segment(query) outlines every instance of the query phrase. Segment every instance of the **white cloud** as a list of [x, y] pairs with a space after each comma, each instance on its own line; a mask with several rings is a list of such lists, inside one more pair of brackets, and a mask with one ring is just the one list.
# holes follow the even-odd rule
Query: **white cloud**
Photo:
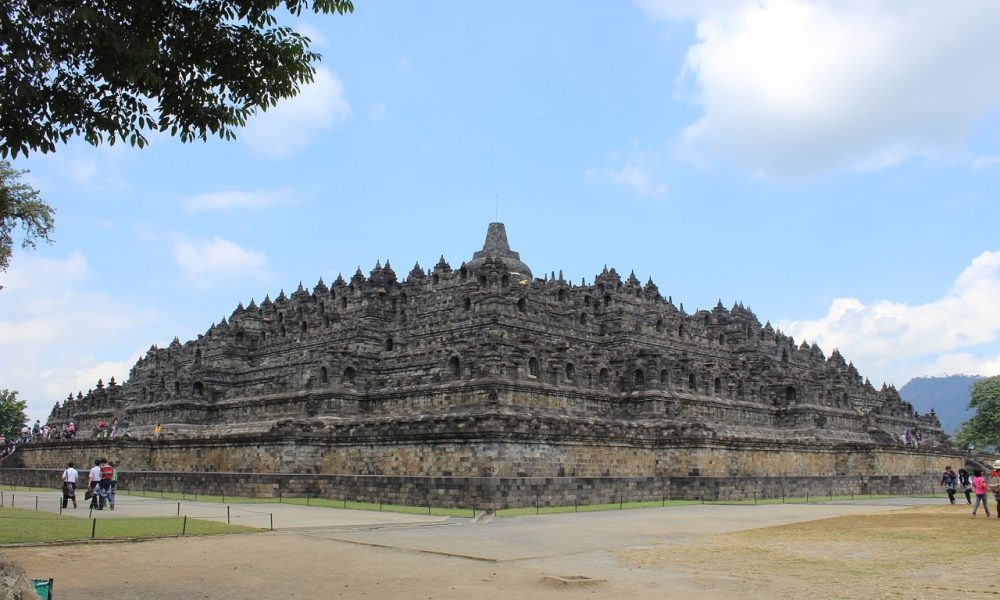
[[780, 323], [781, 329], [799, 340], [815, 341], [828, 351], [837, 348], [877, 385], [883, 380], [901, 385], [913, 376], [939, 374], [943, 372], [991, 375], [1000, 373], [1000, 356], [989, 356], [1000, 342], [1000, 311], [996, 308], [1000, 294], [1000, 251], [987, 251], [976, 257], [955, 281], [945, 296], [932, 302], [915, 306], [883, 300], [867, 304], [853, 298], [841, 298], [834, 300], [825, 316], [813, 321], [795, 321]]
[[245, 249], [233, 242], [216, 236], [211, 240], [194, 240], [182, 236], [175, 239], [173, 249], [175, 260], [181, 268], [183, 277], [187, 283], [200, 287], [207, 287], [224, 280], [230, 280], [246, 277], [265, 279], [269, 276], [266, 254]]
[[1000, 105], [1000, 35], [1000, 3], [965, 1], [942, 3], [930, 0], [849, 2], [790, 0], [761, 0], [757, 2], [682, 2], [678, 0], [638, 0], [639, 5], [653, 17], [667, 19], [691, 18], [697, 20], [697, 43], [689, 48], [680, 83], [692, 82], [705, 114], [685, 130], [681, 140], [684, 153], [699, 159], [723, 158], [761, 175], [793, 178], [844, 167], [870, 169], [896, 164], [916, 155], [935, 156], [958, 153], [976, 120]]
[[630, 188], [640, 195], [652, 198], [661, 198], [666, 194], [667, 190], [665, 185], [659, 182], [643, 165], [631, 162], [617, 168], [609, 169], [604, 173], [607, 179], [613, 183], [623, 185]]
[[245, 192], [239, 191], [228, 191], [202, 194], [183, 199], [182, 204], [187, 211], [196, 212], [221, 210], [230, 211], [235, 209], [254, 210], [262, 210], [282, 204], [290, 198], [293, 190], [285, 189], [281, 190]]
[[296, 97], [282, 101], [276, 106], [251, 118], [241, 136], [246, 143], [258, 151], [273, 157], [283, 157], [288, 156], [305, 147], [324, 130], [345, 120], [351, 114], [351, 108], [344, 94], [344, 87], [334, 74], [325, 68], [318, 68], [312, 83], [303, 86]]
[[115, 354], [117, 346], [128, 341], [137, 330], [157, 321], [160, 315], [148, 308], [135, 306], [103, 292], [98, 274], [92, 272], [85, 257], [77, 252], [62, 259], [48, 259], [29, 254], [22, 255], [0, 279], [4, 289], [0, 293], [0, 381], [0, 387], [19, 390], [19, 398], [27, 401], [29, 415], [34, 419], [44, 419], [56, 401], [65, 399], [67, 392], [90, 389], [100, 377], [106, 382], [113, 376], [123, 382], [137, 355], [119, 361], [107, 360], [108, 353]]
[[295, 27], [298, 33], [308, 38], [311, 42], [310, 47], [315, 48], [326, 46], [328, 43], [326, 36], [322, 33], [320, 29], [305, 21], [300, 19], [296, 24]]

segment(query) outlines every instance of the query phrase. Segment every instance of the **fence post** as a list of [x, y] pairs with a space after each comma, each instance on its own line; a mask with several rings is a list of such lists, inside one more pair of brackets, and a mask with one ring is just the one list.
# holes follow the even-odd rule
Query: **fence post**
[[186, 535], [186, 531], [187, 515], [184, 515], [183, 520], [182, 531], [182, 535]]
[[179, 501], [177, 504], [177, 516], [180, 516], [180, 508], [181, 504]]
[[96, 525], [97, 519], [93, 517], [92, 522], [92, 530], [91, 539], [94, 539], [96, 535]]
[[230, 511], [230, 507], [231, 506], [227, 505], [227, 524], [231, 524]]
[[623, 509], [623, 495], [620, 495], [619, 511]]
[[274, 530], [273, 523], [273, 513], [270, 513], [270, 530], [272, 531]]
[[39, 496], [35, 496], [35, 510], [38, 511]]

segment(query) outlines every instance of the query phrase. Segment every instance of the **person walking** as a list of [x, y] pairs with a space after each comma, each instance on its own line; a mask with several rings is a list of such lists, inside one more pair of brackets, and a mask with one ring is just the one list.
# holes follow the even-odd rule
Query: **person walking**
[[942, 475], [940, 485], [944, 486], [950, 502], [953, 506], [955, 503], [955, 499], [956, 487], [958, 478], [950, 465], [945, 467], [945, 471]]
[[79, 475], [78, 471], [74, 467], [74, 462], [69, 462], [67, 467], [62, 474], [61, 478], [63, 482], [63, 486], [62, 509], [68, 508], [68, 503], [71, 499], [75, 510], [77, 508], [76, 491]]
[[113, 504], [110, 496], [112, 483], [114, 475], [114, 467], [104, 458], [102, 457], [99, 470], [100, 476], [99, 501], [99, 510], [102, 510], [107, 503], [112, 511], [113, 509]]
[[976, 499], [972, 513], [972, 518], [975, 518], [978, 509], [981, 503], [988, 519], [990, 516], [987, 495], [989, 488], [986, 480], [983, 476], [983, 471], [979, 469], [975, 469], [973, 473], [972, 486], [976, 495]]
[[118, 481], [118, 470], [116, 464], [109, 461], [108, 464], [112, 470], [112, 476], [108, 495], [109, 507], [112, 512], [115, 507], [116, 493]]
[[89, 508], [101, 510], [98, 502], [99, 494], [99, 485], [101, 477], [101, 459], [96, 459], [93, 467], [89, 470], [88, 477], [88, 486], [91, 494], [90, 498], [91, 502]]
[[971, 496], [972, 488], [971, 478], [967, 470], [963, 468], [958, 471], [959, 484], [966, 498], [968, 506], [972, 504]]

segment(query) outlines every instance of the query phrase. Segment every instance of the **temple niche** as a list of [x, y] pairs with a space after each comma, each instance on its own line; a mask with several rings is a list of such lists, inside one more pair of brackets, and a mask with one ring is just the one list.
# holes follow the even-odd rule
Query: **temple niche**
[[[75, 420], [81, 433], [114, 418], [129, 422], [137, 440], [148, 439], [155, 424], [163, 425], [163, 443], [188, 445], [308, 439], [318, 450], [297, 462], [271, 460], [260, 452], [242, 462], [213, 464], [205, 455], [195, 468], [407, 476], [576, 477], [847, 475], [885, 468], [914, 472], [927, 468], [921, 452], [954, 453], [934, 414], [919, 415], [890, 387], [875, 388], [836, 349], [827, 357], [816, 344], [798, 343], [740, 303], [687, 313], [653, 283], [603, 266], [591, 283], [572, 283], [553, 271], [538, 277], [509, 245], [503, 223], [490, 223], [483, 248], [455, 267], [442, 256], [429, 270], [417, 264], [401, 279], [388, 261], [331, 282], [242, 304], [195, 339], [152, 348], [132, 368], [126, 382], [74, 394], [53, 409], [49, 422]], [[920, 432], [920, 447], [902, 446], [906, 431]]]

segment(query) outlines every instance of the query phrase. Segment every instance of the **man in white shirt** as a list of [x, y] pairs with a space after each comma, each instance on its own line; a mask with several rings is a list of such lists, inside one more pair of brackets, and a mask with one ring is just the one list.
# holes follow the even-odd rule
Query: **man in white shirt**
[[74, 462], [69, 462], [66, 470], [62, 473], [63, 489], [62, 508], [68, 508], [68, 500], [72, 500], [74, 509], [77, 509], [76, 490], [79, 476], [78, 472], [74, 467]]
[[100, 469], [101, 461], [98, 459], [88, 473], [88, 485], [92, 494], [90, 508], [95, 509], [99, 509], [98, 499], [99, 495], [98, 490], [99, 483], [101, 479], [101, 474]]

